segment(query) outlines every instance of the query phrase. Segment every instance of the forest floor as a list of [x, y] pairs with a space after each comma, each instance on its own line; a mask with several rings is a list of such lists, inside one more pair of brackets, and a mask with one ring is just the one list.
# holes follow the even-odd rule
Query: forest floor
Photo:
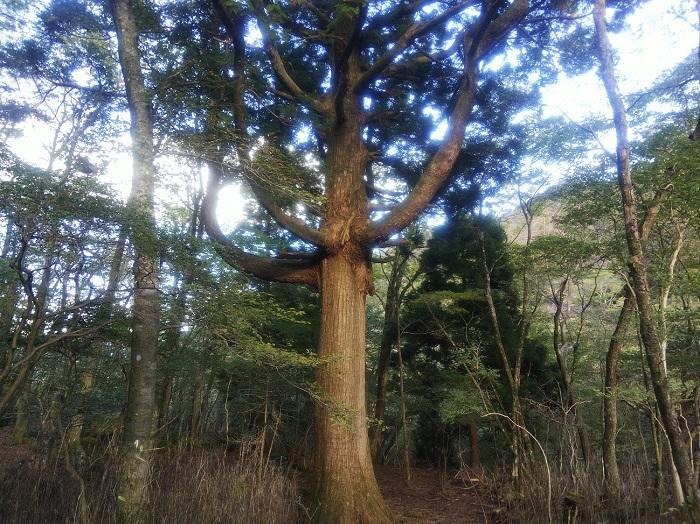
[[0, 468], [6, 469], [12, 466], [18, 466], [26, 465], [38, 460], [36, 451], [27, 443], [18, 445], [12, 441], [12, 427], [0, 428]]
[[[416, 467], [412, 468], [412, 485], [407, 487], [403, 468], [398, 466], [375, 466], [375, 471], [380, 488], [395, 518], [398, 523], [425, 524], [465, 524], [489, 522], [493, 508], [477, 475], [445, 473], [441, 469]], [[26, 467], [37, 466], [39, 459], [37, 451], [29, 444], [17, 445], [11, 441], [11, 427], [0, 428], [0, 480], [3, 480], [3, 474]], [[310, 475], [305, 474], [298, 477], [303, 491], [307, 491], [310, 484]]]
[[376, 466], [375, 471], [380, 488], [396, 519], [399, 523], [432, 524], [452, 524], [483, 523], [489, 521], [488, 516], [491, 511], [488, 498], [484, 494], [477, 475], [466, 476], [450, 474], [444, 475], [441, 470], [433, 468], [411, 468], [412, 487], [406, 485], [403, 468], [390, 466]]

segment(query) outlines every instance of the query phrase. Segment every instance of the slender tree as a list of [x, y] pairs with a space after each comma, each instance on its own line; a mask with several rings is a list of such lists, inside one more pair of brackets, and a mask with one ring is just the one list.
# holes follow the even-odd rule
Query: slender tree
[[384, 301], [384, 320], [377, 364], [375, 401], [374, 408], [374, 423], [370, 430], [370, 442], [373, 458], [379, 463], [382, 459], [381, 447], [382, 441], [382, 432], [381, 425], [385, 414], [390, 361], [392, 350], [395, 345], [399, 329], [396, 324], [400, 314], [401, 302], [408, 288], [404, 286], [404, 279], [411, 254], [409, 250], [398, 247], [390, 262], [390, 268], [387, 280], [387, 286], [386, 297]]
[[[604, 431], [603, 444], [604, 481], [606, 495], [609, 500], [614, 501], [619, 498], [621, 485], [616, 448], [617, 426], [617, 410], [619, 379], [619, 363], [626, 334], [635, 312], [634, 294], [628, 285], [621, 291], [624, 297], [622, 306], [607, 350], [604, 385], [603, 412]], [[640, 239], [643, 243], [647, 241], [660, 210], [662, 201], [667, 197], [671, 186], [669, 185], [657, 191], [654, 199], [646, 210], [641, 224]]]
[[132, 241], [135, 253], [134, 270], [135, 287], [132, 311], [133, 317], [128, 397], [123, 430], [118, 497], [118, 518], [120, 522], [137, 523], [147, 521], [152, 422], [155, 401], [156, 365], [160, 318], [158, 290], [158, 265], [153, 236], [154, 228], [154, 182], [155, 178], [151, 97], [146, 87], [140, 61], [139, 34], [132, 0], [113, 0], [112, 5], [113, 17], [117, 32], [119, 56], [131, 119], [131, 130], [133, 165], [132, 187], [129, 204], [132, 213], [138, 220], [138, 227], [132, 228]]
[[671, 401], [668, 379], [663, 359], [662, 348], [655, 321], [637, 218], [637, 212], [630, 160], [629, 130], [625, 105], [619, 90], [615, 73], [612, 51], [608, 36], [605, 0], [596, 0], [593, 13], [601, 66], [601, 75], [614, 116], [617, 144], [616, 148], [618, 181], [623, 207], [623, 214], [628, 255], [628, 266], [640, 321], [640, 334], [643, 342], [657, 403], [663, 424], [680, 478], [689, 513], [694, 522], [700, 522], [700, 489], [692, 467], [691, 458], [679, 424], [678, 418]]

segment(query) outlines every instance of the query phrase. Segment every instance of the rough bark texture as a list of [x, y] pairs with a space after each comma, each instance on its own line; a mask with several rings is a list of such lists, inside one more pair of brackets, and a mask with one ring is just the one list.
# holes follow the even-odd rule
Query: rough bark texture
[[664, 367], [660, 340], [657, 333], [646, 270], [644, 263], [641, 241], [637, 222], [635, 197], [631, 174], [627, 116], [624, 103], [620, 94], [616, 79], [611, 48], [608, 36], [605, 14], [606, 4], [605, 0], [595, 0], [594, 17], [601, 63], [601, 74], [613, 112], [616, 130], [617, 144], [617, 166], [618, 180], [623, 207], [625, 230], [629, 258], [628, 265], [636, 300], [640, 323], [640, 332], [649, 366], [651, 379], [662, 422], [668, 438], [674, 461], [678, 470], [690, 516], [694, 522], [700, 522], [700, 490], [692, 468], [689, 452], [680, 428], [670, 395], [668, 380]]
[[365, 409], [365, 296], [368, 283], [368, 269], [364, 260], [349, 260], [343, 253], [322, 262], [320, 357], [324, 362], [317, 370], [317, 382], [320, 398], [315, 407], [316, 452], [315, 521], [323, 523], [373, 523], [392, 522], [391, 515], [382, 498], [374, 476], [367, 433], [367, 421]]
[[[316, 381], [321, 399], [315, 406], [316, 453], [315, 504], [315, 521], [325, 523], [352, 522], [372, 523], [391, 522], [391, 515], [381, 495], [374, 475], [368, 437], [365, 394], [365, 314], [366, 295], [372, 288], [369, 248], [350, 236], [353, 230], [361, 230], [368, 217], [368, 203], [363, 178], [368, 157], [361, 135], [361, 123], [357, 101], [353, 96], [344, 102], [344, 120], [336, 123], [329, 141], [327, 198], [329, 203], [323, 229], [337, 251], [320, 262], [321, 323], [319, 345], [319, 356], [323, 363], [317, 368]], [[358, 71], [357, 56], [350, 58], [351, 67]]]
[[158, 267], [152, 235], [154, 228], [153, 194], [154, 190], [154, 157], [151, 98], [145, 87], [138, 46], [138, 32], [131, 0], [113, 0], [112, 7], [117, 34], [119, 55], [131, 117], [131, 133], [133, 153], [133, 173], [130, 205], [138, 224], [131, 232], [135, 255], [134, 270], [135, 288], [134, 292], [130, 374], [127, 405], [124, 423], [118, 494], [118, 521], [132, 523], [146, 522], [148, 515], [148, 489], [150, 473], [149, 455], [151, 450], [151, 432], [154, 403], [156, 360], [160, 316], [158, 292]]

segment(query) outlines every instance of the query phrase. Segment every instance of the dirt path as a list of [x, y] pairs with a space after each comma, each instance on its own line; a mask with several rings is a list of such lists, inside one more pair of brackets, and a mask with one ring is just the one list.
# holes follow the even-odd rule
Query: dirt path
[[488, 501], [482, 492], [478, 479], [456, 478], [449, 475], [442, 486], [440, 470], [435, 469], [413, 468], [412, 473], [413, 486], [408, 488], [404, 480], [404, 475], [399, 467], [379, 466], [375, 470], [380, 488], [396, 519], [399, 523], [444, 524], [481, 523], [488, 522], [487, 517], [489, 510]]

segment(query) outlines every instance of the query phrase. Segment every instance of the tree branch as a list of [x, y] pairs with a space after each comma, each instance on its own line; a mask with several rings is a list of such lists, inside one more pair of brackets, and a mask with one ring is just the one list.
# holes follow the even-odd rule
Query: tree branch
[[328, 114], [331, 109], [331, 106], [328, 99], [315, 96], [303, 90], [287, 71], [284, 61], [272, 40], [266, 16], [262, 11], [258, 10], [258, 24], [262, 37], [264, 48], [269, 57], [274, 74], [277, 79], [294, 98], [320, 114]]
[[395, 43], [393, 47], [380, 56], [375, 62], [360, 78], [355, 85], [355, 91], [358, 92], [365, 88], [387, 68], [399, 54], [400, 54], [415, 40], [428, 32], [436, 26], [458, 13], [475, 1], [473, 0], [465, 0], [448, 9], [431, 19], [426, 21], [417, 23], [408, 28]]
[[[237, 151], [242, 166], [247, 175], [252, 175], [247, 158], [250, 150], [246, 122], [246, 110], [244, 98], [245, 88], [245, 71], [246, 59], [242, 20], [230, 14], [220, 0], [214, 0], [214, 6], [226, 30], [231, 36], [234, 46], [234, 75], [233, 90], [234, 124], [236, 132], [240, 139], [233, 144]], [[252, 190], [259, 202], [276, 223], [301, 239], [314, 245], [319, 246], [324, 245], [324, 235], [316, 229], [307, 225], [304, 221], [288, 214], [271, 199], [260, 185], [256, 183], [254, 176], [247, 176]], [[209, 161], [209, 167], [213, 174], [218, 180], [222, 179], [222, 162]]]
[[431, 159], [417, 183], [406, 199], [396, 206], [389, 214], [369, 226], [365, 236], [370, 243], [387, 238], [394, 232], [402, 229], [412, 222], [428, 205], [433, 199], [447, 178], [461, 148], [466, 123], [474, 104], [475, 98], [475, 68], [472, 64], [468, 65], [461, 83], [456, 102], [451, 114], [450, 123], [446, 139]]
[[402, 229], [412, 222], [430, 203], [447, 179], [461, 149], [466, 123], [470, 115], [475, 101], [476, 83], [476, 67], [479, 59], [492, 50], [495, 45], [516, 25], [529, 13], [529, 0], [515, 0], [507, 10], [496, 19], [492, 19], [493, 4], [483, 13], [478, 24], [466, 34], [464, 42], [464, 53], [465, 69], [455, 105], [451, 113], [449, 128], [445, 140], [432, 157], [416, 185], [406, 199], [380, 220], [369, 225], [365, 237], [366, 241], [373, 242], [387, 238], [394, 232]]
[[301, 258], [288, 258], [280, 259], [258, 256], [247, 253], [233, 244], [221, 231], [216, 215], [218, 196], [221, 186], [218, 175], [211, 173], [206, 194], [202, 203], [202, 218], [207, 234], [216, 242], [219, 255], [228, 263], [244, 272], [262, 279], [286, 283], [301, 283], [317, 288], [319, 276], [317, 263], [315, 259]]
[[483, 34], [478, 40], [474, 49], [474, 56], [479, 59], [487, 54], [530, 12], [529, 0], [515, 0], [505, 12], [492, 21], [488, 23]]

